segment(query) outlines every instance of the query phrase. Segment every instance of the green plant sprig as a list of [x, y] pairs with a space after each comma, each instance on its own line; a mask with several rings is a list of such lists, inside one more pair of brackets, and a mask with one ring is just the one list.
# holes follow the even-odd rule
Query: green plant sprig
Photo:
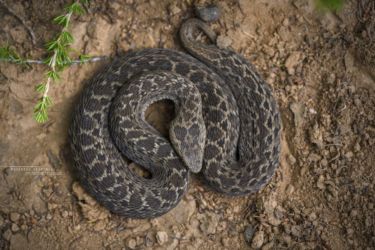
[[45, 47], [48, 53], [48, 57], [43, 60], [35, 60], [22, 58], [13, 48], [8, 45], [0, 47], [0, 62], [3, 61], [22, 65], [39, 64], [45, 64], [50, 68], [46, 73], [46, 77], [44, 81], [36, 85], [35, 89], [41, 96], [34, 108], [34, 118], [37, 122], [42, 123], [46, 122], [48, 119], [48, 108], [52, 105], [52, 101], [48, 94], [52, 83], [59, 80], [61, 71], [67, 67], [73, 64], [98, 61], [107, 58], [102, 56], [94, 57], [82, 54], [80, 54], [78, 60], [72, 60], [68, 54], [74, 50], [70, 47], [74, 40], [72, 35], [68, 30], [71, 21], [72, 15], [80, 15], [84, 13], [83, 5], [88, 4], [88, 0], [75, 0], [73, 3], [65, 8], [66, 13], [62, 15], [58, 16], [53, 19], [53, 22], [63, 27], [62, 28], [59, 34], [52, 40], [47, 43]]
[[69, 52], [71, 51], [70, 46], [73, 42], [73, 38], [72, 34], [68, 31], [69, 25], [73, 14], [80, 15], [84, 13], [84, 9], [82, 7], [82, 1], [76, 1], [64, 9], [68, 12], [66, 14], [58, 16], [53, 19], [54, 23], [61, 25], [63, 27], [61, 31], [56, 38], [46, 44], [46, 49], [51, 55], [44, 60], [44, 63], [48, 65], [50, 69], [46, 74], [46, 80], [40, 83], [35, 87], [36, 91], [42, 94], [42, 96], [37, 103], [34, 108], [34, 118], [37, 122], [42, 123], [46, 122], [48, 119], [48, 109], [52, 104], [51, 98], [48, 95], [50, 88], [51, 83], [56, 81], [60, 79], [60, 73], [63, 69], [72, 64], [72, 60], [69, 56]]
[[8, 45], [7, 45], [3, 47], [0, 47], [0, 60], [3, 61], [9, 61], [18, 64], [27, 64], [27, 62], [19, 56], [19, 54], [12, 48]]

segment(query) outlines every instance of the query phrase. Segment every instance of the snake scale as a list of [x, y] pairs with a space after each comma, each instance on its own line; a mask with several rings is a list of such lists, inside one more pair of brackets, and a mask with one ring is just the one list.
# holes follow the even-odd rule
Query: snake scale
[[[280, 128], [281, 124], [279, 110], [270, 88], [251, 65], [241, 56], [232, 51], [195, 41], [192, 36], [196, 30], [202, 30], [213, 42], [217, 37], [205, 22], [196, 19], [187, 19], [180, 28], [180, 37], [182, 44], [189, 54], [167, 49], [153, 48], [130, 52], [113, 60], [102, 73], [98, 74], [85, 88], [75, 108], [70, 131], [72, 155], [81, 183], [88, 193], [113, 213], [132, 218], [150, 218], [159, 216], [167, 212], [177, 205], [187, 189], [191, 172], [198, 173], [210, 187], [217, 191], [231, 196], [244, 195], [257, 191], [270, 180], [279, 163], [280, 145]], [[175, 107], [175, 117], [169, 127], [169, 138], [165, 138], [155, 129], [145, 121], [145, 111], [152, 103], [166, 99], [171, 100]], [[129, 159], [141, 165], [151, 173], [151, 178], [143, 178], [129, 168]]]

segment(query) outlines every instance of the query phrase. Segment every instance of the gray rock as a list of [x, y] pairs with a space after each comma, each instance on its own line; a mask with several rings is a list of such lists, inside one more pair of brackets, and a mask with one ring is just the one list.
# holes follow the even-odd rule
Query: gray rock
[[216, 42], [218, 47], [221, 48], [228, 48], [232, 43], [233, 42], [231, 38], [227, 36], [220, 35], [220, 37], [219, 35]]
[[201, 19], [206, 22], [212, 22], [216, 21], [220, 18], [221, 12], [218, 6], [214, 5], [209, 5], [207, 6], [196, 6], [195, 8], [195, 12], [197, 16]]
[[245, 239], [247, 243], [250, 243], [253, 237], [255, 230], [255, 229], [252, 225], [248, 225], [245, 229], [244, 234]]
[[148, 232], [145, 237], [145, 241], [144, 239], [146, 247], [150, 247], [154, 245], [155, 241], [155, 237], [153, 233], [152, 232]]

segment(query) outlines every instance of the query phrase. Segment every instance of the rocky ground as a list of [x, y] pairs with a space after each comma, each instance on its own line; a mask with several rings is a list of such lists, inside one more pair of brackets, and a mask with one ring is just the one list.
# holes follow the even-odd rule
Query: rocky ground
[[[52, 85], [51, 93], [54, 103], [49, 122], [43, 125], [36, 124], [32, 118], [32, 109], [38, 96], [33, 87], [44, 78], [45, 67], [34, 65], [30, 68], [4, 63], [0, 63], [0, 166], [0, 249], [275, 249], [375, 249], [375, 170], [375, 6], [371, 0], [348, 1], [342, 10], [336, 13], [317, 11], [313, 1], [297, 0], [263, 1], [234, 0], [230, 1], [214, 1], [222, 10], [222, 18], [211, 26], [220, 34], [217, 42], [219, 46], [232, 48], [252, 61], [272, 87], [281, 109], [283, 126], [281, 164], [271, 183], [259, 193], [247, 197], [229, 198], [210, 191], [200, 181], [194, 180], [182, 202], [168, 214], [153, 220], [135, 220], [120, 218], [107, 212], [85, 193], [76, 181], [69, 152], [67, 131], [72, 108], [82, 87], [107, 61], [72, 66], [63, 73], [60, 83]], [[71, 30], [75, 38], [74, 48], [87, 54], [113, 56], [118, 52], [147, 47], [181, 48], [176, 33], [182, 20], [193, 15], [193, 6], [206, 1], [154, 1], [116, 0], [112, 1], [91, 1], [88, 14], [74, 19]], [[60, 14], [67, 1], [0, 1], [0, 45], [9, 43], [26, 58], [43, 58], [43, 44], [58, 32], [59, 27], [51, 24], [51, 19]], [[149, 120], [162, 127], [170, 112], [170, 106], [166, 103], [155, 106], [150, 112]], [[32, 44], [27, 30], [14, 15], [9, 13], [9, 9], [16, 13], [35, 34], [36, 44]]]

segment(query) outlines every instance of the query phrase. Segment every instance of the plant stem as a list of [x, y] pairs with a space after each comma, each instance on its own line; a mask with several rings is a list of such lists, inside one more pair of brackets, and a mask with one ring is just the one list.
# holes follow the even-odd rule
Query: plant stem
[[[87, 59], [79, 60], [78, 59], [74, 60], [71, 61], [70, 64], [79, 64], [89, 62], [96, 62], [107, 59], [107, 56], [94, 56]], [[44, 64], [46, 63], [42, 60], [24, 59], [26, 60], [22, 60], [22, 64]], [[5, 58], [1, 58], [0, 61], [1, 62], [18, 63], [19, 63], [14, 60]]]

